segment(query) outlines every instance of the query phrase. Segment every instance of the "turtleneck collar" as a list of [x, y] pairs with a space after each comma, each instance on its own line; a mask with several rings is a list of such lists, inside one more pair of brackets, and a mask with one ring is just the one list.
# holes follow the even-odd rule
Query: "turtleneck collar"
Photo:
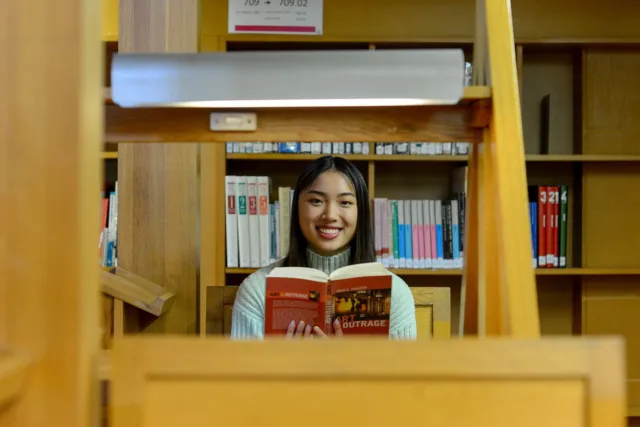
[[317, 269], [322, 271], [326, 274], [330, 274], [337, 269], [349, 265], [350, 255], [350, 250], [349, 246], [346, 250], [338, 254], [331, 256], [321, 256], [314, 252], [309, 248], [306, 249], [306, 261], [308, 267]]

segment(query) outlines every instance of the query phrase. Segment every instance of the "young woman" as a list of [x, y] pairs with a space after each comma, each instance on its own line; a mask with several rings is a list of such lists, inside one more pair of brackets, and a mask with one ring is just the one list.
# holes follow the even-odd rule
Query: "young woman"
[[[340, 157], [324, 156], [310, 163], [299, 177], [294, 190], [292, 205], [289, 250], [284, 258], [255, 272], [245, 279], [239, 288], [233, 307], [231, 338], [236, 339], [263, 338], [266, 276], [276, 266], [299, 266], [315, 268], [329, 274], [337, 269], [348, 265], [375, 261], [374, 239], [368, 191], [363, 176], [350, 161]], [[392, 292], [390, 316], [390, 338], [401, 339], [414, 339], [416, 335], [415, 305], [411, 291], [403, 280], [394, 274], [392, 284]], [[318, 327], [314, 328], [301, 322], [296, 324], [293, 318], [286, 335], [293, 337], [326, 336]], [[340, 323], [335, 321], [333, 335], [341, 337]]]

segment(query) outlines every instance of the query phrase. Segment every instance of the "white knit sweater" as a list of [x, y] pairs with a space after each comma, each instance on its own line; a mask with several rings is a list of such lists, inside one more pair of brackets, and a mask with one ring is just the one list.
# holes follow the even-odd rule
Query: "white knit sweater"
[[[233, 339], [262, 339], [264, 335], [264, 319], [266, 276], [274, 268], [280, 265], [282, 261], [278, 261], [253, 273], [244, 280], [238, 290], [233, 307], [231, 337]], [[415, 339], [417, 335], [416, 328], [415, 308], [413, 296], [407, 284], [397, 276], [393, 274], [389, 337], [393, 339]], [[329, 257], [323, 257], [307, 249], [307, 265], [329, 274], [337, 269], [348, 265], [350, 253], [349, 249], [342, 253]]]

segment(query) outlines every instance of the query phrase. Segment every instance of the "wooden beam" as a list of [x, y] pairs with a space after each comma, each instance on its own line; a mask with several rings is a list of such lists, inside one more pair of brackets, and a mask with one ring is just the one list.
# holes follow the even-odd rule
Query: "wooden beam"
[[[118, 265], [135, 274], [162, 285], [170, 292], [175, 293], [176, 299], [171, 311], [160, 317], [139, 315], [132, 307], [125, 306], [126, 317], [125, 332], [141, 331], [176, 333], [195, 333], [197, 322], [197, 300], [198, 148], [196, 139], [187, 144], [120, 144], [118, 156], [119, 206]], [[119, 52], [196, 52], [198, 48], [198, 0], [120, 0], [120, 23]], [[135, 110], [120, 110], [115, 123], [113, 115], [107, 114], [107, 126], [111, 127], [120, 120], [131, 125], [139, 115]], [[171, 111], [168, 116], [155, 116], [143, 124], [150, 129], [169, 119], [168, 128], [172, 126]], [[109, 140], [118, 143], [131, 141], [123, 132], [112, 134]], [[107, 105], [107, 112], [117, 107]], [[151, 137], [147, 142], [156, 142]]]
[[[504, 333], [517, 338], [539, 338], [540, 330], [536, 284], [532, 263], [532, 251], [524, 148], [518, 78], [517, 74], [510, 0], [477, 0], [484, 3], [486, 10], [486, 24], [488, 37], [488, 48], [490, 60], [490, 79], [493, 83], [492, 116], [491, 131], [484, 147], [491, 157], [493, 172], [488, 183], [494, 192], [486, 202], [494, 203], [497, 225], [497, 252], [493, 253], [499, 266], [498, 276], [487, 275], [487, 279], [493, 277], [499, 278], [499, 283], [491, 283], [502, 288], [492, 291], [501, 293], [500, 308], [494, 305], [492, 309], [500, 309], [505, 322]], [[480, 251], [490, 250], [490, 246], [480, 247]]]
[[19, 398], [8, 406], [0, 404], [0, 426], [36, 427], [44, 425], [72, 427], [84, 427], [99, 424], [94, 404], [98, 399], [96, 359], [99, 351], [99, 295], [97, 263], [98, 258], [99, 202], [103, 121], [100, 2], [92, 0], [1, 0], [0, 6], [0, 171], [0, 343], [26, 356], [30, 363], [26, 384]]
[[115, 273], [102, 270], [100, 280], [102, 292], [131, 305], [156, 316], [160, 316], [168, 311], [173, 305], [175, 301], [175, 294], [166, 291], [166, 289], [143, 278], [122, 270]]
[[473, 129], [473, 107], [465, 105], [380, 108], [266, 109], [258, 111], [258, 129], [253, 132], [212, 132], [209, 128], [209, 116], [212, 110], [204, 109], [159, 108], [155, 109], [123, 109], [114, 105], [105, 107], [107, 112], [106, 142], [168, 142], [287, 141], [400, 141], [421, 141], [442, 142], [459, 141], [472, 142], [481, 140], [481, 130]]

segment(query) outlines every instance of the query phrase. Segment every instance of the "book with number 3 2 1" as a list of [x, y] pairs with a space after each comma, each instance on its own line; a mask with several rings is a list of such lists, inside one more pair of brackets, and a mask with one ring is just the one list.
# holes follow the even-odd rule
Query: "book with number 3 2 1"
[[266, 284], [265, 319], [265, 335], [284, 335], [292, 320], [304, 322], [312, 326], [318, 326], [327, 334], [332, 332], [332, 324], [336, 317], [340, 319], [344, 335], [388, 335], [392, 292], [392, 275], [382, 264], [374, 262], [347, 266], [334, 271], [330, 276], [319, 270], [303, 267], [276, 267], [267, 275]]

